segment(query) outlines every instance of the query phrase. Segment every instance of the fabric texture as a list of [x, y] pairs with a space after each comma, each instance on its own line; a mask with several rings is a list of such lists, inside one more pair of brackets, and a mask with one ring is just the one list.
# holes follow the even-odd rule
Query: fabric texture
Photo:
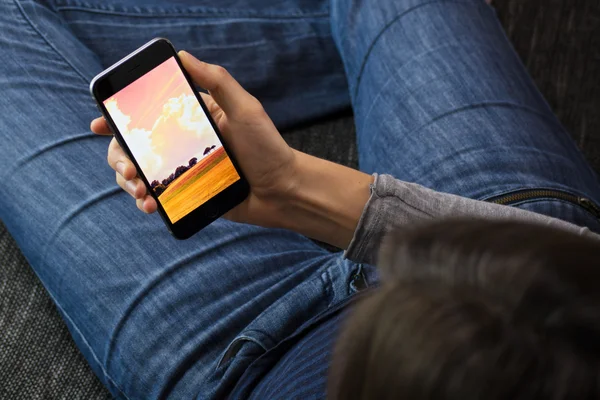
[[[72, 339], [64, 322], [52, 301], [3, 224], [0, 221], [0, 333], [0, 398], [4, 400], [41, 399], [58, 399], [105, 400], [113, 397], [96, 377]], [[322, 158], [353, 167], [357, 167], [354, 126], [351, 116], [340, 116], [335, 118], [285, 132], [284, 137], [293, 147]]]
[[40, 399], [60, 399], [103, 400], [112, 398], [95, 376], [71, 338], [64, 322], [58, 313], [53, 303], [2, 223], [0, 224], [0, 398], [4, 400]]
[[[71, 27], [73, 30], [77, 30], [79, 25], [79, 32], [80, 36], [85, 36], [85, 24], [77, 24], [77, 19], [78, 15], [81, 16], [82, 9], [80, 8], [81, 4], [77, 5], [76, 2], [58, 2], [64, 13], [70, 13], [76, 17], [72, 19], [73, 23]], [[30, 231], [24, 233], [21, 231], [19, 231], [19, 227], [13, 223], [12, 225], [14, 233], [15, 231], [19, 238], [22, 246], [30, 249], [30, 254], [36, 254], [35, 239], [36, 232]], [[367, 151], [362, 153], [363, 155], [372, 153], [371, 157], [375, 158], [375, 156], [381, 158], [381, 153], [378, 153], [377, 149], [371, 152]], [[84, 141], [82, 133], [81, 137], [75, 136], [67, 139], [73, 142], [81, 140]], [[12, 213], [7, 212], [3, 209], [3, 218], [12, 218]], [[369, 168], [369, 158], [361, 161], [361, 164], [365, 166], [365, 168]], [[49, 30], [46, 34], [52, 38], [56, 31]], [[36, 9], [36, 13], [41, 14], [48, 12], [43, 9]], [[111, 12], [126, 12], [129, 11], [125, 9], [115, 10], [111, 10]], [[62, 251], [64, 252], [61, 256], [69, 253], [69, 248], [63, 248]], [[15, 208], [11, 208], [11, 211], [18, 215], [19, 210]], [[363, 138], [363, 143], [366, 145], [370, 145], [367, 139]], [[368, 116], [367, 114], [363, 114], [364, 120], [368, 122]], [[362, 132], [365, 132], [365, 126], [369, 125], [365, 125], [360, 128]], [[90, 117], [87, 114], [82, 116], [83, 119]], [[349, 69], [351, 76], [354, 66]], [[282, 112], [277, 115], [289, 115], [283, 112]], [[70, 69], [67, 67], [63, 67], [65, 71]], [[75, 69], [77, 70], [79, 66], [75, 64]], [[124, 35], [124, 37], [131, 37], [131, 35]], [[374, 76], [378, 74], [372, 72], [371, 74]], [[42, 258], [40, 258], [42, 262], [47, 262]], [[91, 359], [90, 355], [87, 354], [88, 359]], [[583, 180], [590, 180], [584, 177], [583, 176]], [[38, 270], [38, 273], [43, 272], [43, 270]], [[92, 37], [87, 39], [90, 40], [95, 39]], [[60, 60], [56, 60], [56, 62], [63, 62]], [[373, 118], [377, 117], [374, 113]], [[54, 53], [51, 57], [55, 57]], [[367, 68], [371, 68], [371, 66], [367, 66]], [[276, 102], [271, 103], [276, 105]], [[58, 28], [55, 30], [60, 31]], [[97, 63], [96, 66], [93, 68], [97, 68]], [[373, 165], [371, 162], [371, 168]], [[39, 259], [34, 261], [40, 261]], [[360, 108], [359, 111], [359, 116], [360, 114]], [[83, 146], [86, 148], [88, 146]], [[64, 73], [69, 75], [66, 72]], [[535, 97], [535, 94], [532, 95]], [[48, 55], [50, 56], [50, 52]], [[368, 77], [368, 73], [366, 76]], [[101, 180], [104, 182], [103, 180], [99, 178]], [[74, 45], [77, 46], [77, 44]], [[62, 142], [65, 143], [67, 142]], [[57, 144], [59, 143], [54, 143]], [[89, 146], [92, 147], [94, 146]], [[92, 161], [95, 162], [97, 161]], [[571, 182], [566, 182], [569, 183]], [[438, 188], [440, 187], [435, 187]]]
[[[16, 0], [0, 3], [1, 53], [0, 135], [5, 139], [0, 150], [0, 177], [8, 183], [0, 188], [0, 216], [51, 296], [76, 343], [97, 376], [116, 398], [224, 398], [248, 363], [325, 308], [351, 295], [350, 280], [357, 265], [344, 259], [341, 252], [330, 253], [298, 233], [218, 220], [188, 240], [178, 242], [168, 233], [158, 215], [148, 216], [136, 211], [128, 195], [115, 185], [114, 174], [106, 164], [107, 139], [89, 133], [89, 121], [98, 114], [88, 91], [88, 82], [119, 53], [121, 57], [158, 34], [204, 59], [226, 65], [232, 74], [262, 101], [279, 126], [336, 111], [327, 107], [333, 92], [350, 101], [347, 90], [334, 84], [344, 72], [331, 37], [328, 14], [322, 12], [327, 3], [290, 0], [274, 5], [271, 1], [230, 1], [220, 3], [218, 9], [196, 1], [165, 2], [158, 1], [106, 1], [48, 1]], [[326, 67], [317, 74], [308, 64], [284, 62], [286, 55], [300, 61]], [[271, 76], [288, 78], [285, 85], [266, 79]], [[288, 93], [287, 88], [301, 83], [306, 89]], [[34, 104], [44, 104], [31, 113], [24, 113]], [[306, 73], [314, 74], [310, 88]], [[324, 106], [302, 107], [308, 102]]]

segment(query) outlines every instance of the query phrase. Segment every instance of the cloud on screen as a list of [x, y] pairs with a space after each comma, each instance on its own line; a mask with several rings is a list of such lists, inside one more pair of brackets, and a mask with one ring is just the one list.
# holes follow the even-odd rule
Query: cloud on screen
[[201, 159], [205, 148], [214, 145], [221, 147], [218, 139], [196, 98], [193, 94], [182, 94], [177, 97], [169, 98], [163, 106], [161, 112], [154, 123], [151, 130], [138, 129], [130, 127], [131, 118], [119, 109], [118, 100], [114, 97], [105, 102], [106, 107], [129, 147], [149, 181], [161, 180], [169, 176], [179, 165], [187, 165], [192, 156]]

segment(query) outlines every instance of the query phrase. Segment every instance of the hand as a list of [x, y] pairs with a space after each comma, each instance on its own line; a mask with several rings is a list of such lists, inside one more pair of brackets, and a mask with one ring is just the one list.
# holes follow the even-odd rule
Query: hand
[[[259, 101], [242, 88], [238, 82], [222, 67], [202, 62], [182, 50], [179, 54], [184, 67], [195, 82], [200, 86], [208, 90], [209, 94], [200, 93], [222, 135], [224, 140], [235, 156], [251, 187], [250, 195], [239, 205], [225, 215], [227, 219], [266, 226], [277, 226], [281, 199], [292, 189], [295, 166], [295, 151], [291, 149], [283, 139], [266, 113]], [[155, 199], [149, 195], [133, 164], [114, 138], [109, 145], [107, 159], [109, 164], [116, 172], [117, 184], [135, 198], [138, 208], [148, 214], [157, 210]], [[103, 117], [92, 120], [91, 129], [96, 134], [111, 134], [110, 130]]]
[[[374, 181], [370, 175], [293, 150], [285, 142], [257, 99], [244, 90], [222, 67], [201, 62], [186, 52], [179, 52], [182, 63], [194, 81], [210, 93], [202, 96], [226, 143], [235, 156], [251, 187], [249, 196], [224, 216], [230, 220], [269, 227], [286, 228], [341, 248], [346, 248], [352, 238], [363, 209], [369, 197], [369, 185]], [[156, 201], [147, 193], [145, 186], [137, 175], [136, 168], [113, 137], [108, 150], [108, 163], [116, 172], [117, 183], [136, 199], [137, 208], [149, 214], [157, 210]], [[91, 122], [91, 130], [96, 133], [106, 135], [111, 133], [104, 118], [98, 118]]]

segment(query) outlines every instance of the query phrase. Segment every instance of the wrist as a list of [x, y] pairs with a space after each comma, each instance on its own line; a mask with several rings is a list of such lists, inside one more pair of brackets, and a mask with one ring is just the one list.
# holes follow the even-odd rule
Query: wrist
[[294, 164], [291, 175], [284, 189], [277, 197], [279, 227], [289, 229], [313, 238], [345, 249], [352, 238], [364, 207], [370, 195], [370, 185], [373, 181], [373, 177], [365, 173], [294, 150]]

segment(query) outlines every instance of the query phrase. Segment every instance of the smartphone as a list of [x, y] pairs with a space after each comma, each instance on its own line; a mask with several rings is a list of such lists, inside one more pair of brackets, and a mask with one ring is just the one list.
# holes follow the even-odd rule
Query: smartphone
[[172, 44], [165, 38], [155, 38], [95, 77], [90, 84], [90, 91], [116, 139], [134, 164], [150, 195], [156, 200], [159, 212], [170, 232], [178, 239], [188, 238], [243, 201], [249, 193], [249, 186], [232, 153], [228, 148], [205, 105], [184, 68]]

